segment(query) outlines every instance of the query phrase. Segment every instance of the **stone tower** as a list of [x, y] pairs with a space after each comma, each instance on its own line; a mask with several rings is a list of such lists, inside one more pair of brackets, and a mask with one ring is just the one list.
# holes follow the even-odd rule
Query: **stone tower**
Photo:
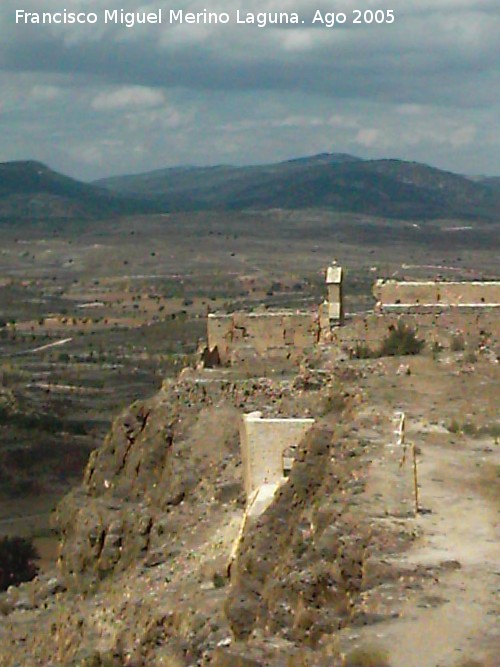
[[344, 319], [343, 296], [343, 269], [334, 261], [331, 266], [328, 267], [326, 273], [326, 280], [328, 299], [328, 315], [331, 325], [334, 326], [342, 324]]
[[320, 305], [320, 325], [323, 336], [334, 327], [342, 325], [344, 320], [343, 293], [343, 268], [337, 265], [336, 261], [335, 261], [327, 268], [326, 275], [327, 299]]

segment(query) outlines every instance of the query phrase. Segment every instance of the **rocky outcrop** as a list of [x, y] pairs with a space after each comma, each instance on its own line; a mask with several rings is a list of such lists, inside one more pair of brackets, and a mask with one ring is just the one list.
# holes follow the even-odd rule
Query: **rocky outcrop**
[[[61, 532], [62, 540], [59, 567], [68, 584], [78, 589], [86, 587], [117, 569], [122, 570], [138, 559], [162, 549], [166, 554], [177, 526], [171, 510], [183, 503], [196, 503], [197, 490], [223, 485], [224, 479], [217, 480], [217, 465], [230, 455], [233, 471], [238, 462], [238, 411], [217, 387], [208, 392], [204, 386], [193, 382], [179, 385], [165, 386], [158, 395], [147, 401], [132, 405], [114, 424], [102, 447], [92, 453], [86, 469], [82, 487], [65, 498], [57, 510], [55, 521]], [[205, 429], [211, 433], [209, 439], [218, 447], [208, 448], [199, 436]], [[214, 415], [214, 404], [221, 413], [218, 420]]]
[[298, 392], [296, 382], [261, 379], [234, 381], [186, 373], [179, 382], [167, 382], [157, 395], [147, 401], [134, 404], [116, 420], [102, 446], [91, 454], [81, 487], [69, 495], [60, 503], [55, 516], [55, 524], [61, 533], [59, 567], [67, 585], [76, 590], [85, 590], [114, 571], [124, 569], [139, 558], [161, 558], [161, 554], [168, 554], [175, 545], [181, 526], [189, 526], [201, 509], [232, 500], [244, 502], [240, 469], [241, 462], [238, 431], [241, 412], [263, 407], [266, 414], [299, 415], [303, 409], [321, 411], [323, 403], [313, 397], [320, 391]]
[[363, 584], [363, 569], [370, 540], [367, 528], [361, 519], [354, 523], [350, 511], [357, 491], [361, 489], [363, 451], [356, 440], [346, 437], [345, 429], [334, 427], [332, 419], [315, 426], [305, 439], [292, 470], [290, 478], [269, 510], [251, 527], [243, 539], [234, 571], [234, 584], [226, 602], [226, 611], [236, 639], [246, 640], [256, 628], [267, 629], [291, 641], [305, 641], [313, 644], [325, 633], [332, 633], [350, 619]]

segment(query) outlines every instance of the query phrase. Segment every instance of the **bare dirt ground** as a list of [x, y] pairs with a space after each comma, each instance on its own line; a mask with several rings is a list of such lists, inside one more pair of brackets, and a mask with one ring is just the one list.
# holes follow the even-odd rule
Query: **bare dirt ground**
[[[500, 658], [500, 638], [497, 621], [500, 610], [498, 597], [500, 552], [498, 510], [476, 491], [469, 490], [467, 482], [475, 477], [476, 459], [482, 455], [478, 451], [472, 457], [468, 449], [450, 452], [445, 447], [437, 445], [427, 447], [424, 439], [425, 455], [420, 467], [423, 506], [431, 510], [432, 514], [420, 516], [417, 524], [422, 534], [420, 540], [406, 556], [406, 562], [416, 565], [435, 566], [448, 562], [451, 566], [450, 573], [440, 575], [438, 596], [443, 603], [432, 609], [432, 590], [428, 592], [431, 607], [420, 605], [402, 611], [404, 620], [397, 632], [386, 634], [392, 645], [391, 651], [395, 663], [412, 667], [446, 665], [462, 656], [486, 661]], [[497, 451], [496, 462], [500, 462]]]
[[[479, 362], [472, 370], [456, 359], [443, 359], [437, 362], [421, 358], [410, 361], [411, 376], [396, 376], [396, 365], [386, 359], [376, 375], [369, 375], [363, 383], [368, 397], [384, 411], [388, 407], [383, 395], [397, 408], [405, 410], [407, 418], [407, 439], [418, 446], [418, 476], [421, 513], [407, 520], [419, 534], [409, 551], [389, 558], [392, 564], [403, 570], [417, 568], [426, 574], [410, 594], [394, 595], [394, 608], [398, 617], [355, 632], [345, 630], [344, 639], [347, 648], [353, 640], [361, 644], [378, 644], [388, 650], [392, 667], [449, 667], [466, 663], [493, 666], [500, 664], [500, 631], [498, 625], [500, 610], [500, 479], [500, 448], [494, 437], [475, 438], [461, 433], [452, 433], [445, 427], [454, 419], [469, 423], [473, 420], [483, 424], [498, 419], [497, 399], [499, 386], [498, 367]], [[381, 488], [378, 480], [375, 489], [391, 496], [390, 480]]]

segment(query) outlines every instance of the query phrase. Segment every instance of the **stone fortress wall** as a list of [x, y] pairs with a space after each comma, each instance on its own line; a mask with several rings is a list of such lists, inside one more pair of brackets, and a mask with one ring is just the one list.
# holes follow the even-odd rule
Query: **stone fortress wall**
[[343, 295], [342, 291], [343, 269], [334, 263], [326, 271], [326, 281], [328, 297], [318, 309], [305, 311], [281, 310], [277, 311], [221, 313], [209, 314], [207, 322], [207, 352], [209, 357], [217, 359], [222, 365], [252, 363], [259, 357], [265, 357], [266, 361], [271, 364], [275, 361], [297, 361], [303, 354], [306, 349], [314, 347], [329, 331], [342, 323], [344, 318]]
[[466, 282], [377, 280], [372, 291], [377, 302], [374, 312], [358, 314], [345, 319], [343, 300], [343, 269], [335, 264], [326, 270], [327, 298], [316, 311], [293, 311], [237, 312], [230, 314], [209, 314], [207, 324], [207, 350], [215, 354], [216, 362], [225, 365], [247, 365], [255, 370], [259, 369], [259, 360], [267, 365], [283, 362], [297, 362], [305, 352], [320, 343], [336, 346], [339, 350], [352, 349], [359, 343], [375, 348], [387, 333], [401, 319], [414, 328], [419, 336], [431, 344], [435, 342], [448, 347], [452, 335], [462, 335], [465, 343], [475, 347], [499, 340], [500, 281], [476, 281]]
[[[498, 310], [500, 303], [500, 282], [462, 282], [377, 280], [373, 291], [377, 304], [375, 311], [352, 316], [345, 322], [342, 290], [343, 270], [334, 264], [325, 272], [328, 298], [319, 306], [318, 313], [285, 311], [223, 314], [208, 315], [208, 354], [215, 354], [221, 364], [236, 364], [260, 357], [270, 364], [276, 359], [298, 361], [306, 349], [318, 344], [329, 345], [341, 355], [356, 351], [356, 345], [364, 345], [375, 351], [391, 328], [401, 321], [411, 326], [419, 337], [424, 339], [429, 346], [436, 343], [449, 348], [452, 336], [461, 335], [464, 344], [476, 349], [482, 346], [495, 352], [500, 336]], [[244, 484], [247, 497], [245, 517], [231, 557], [234, 558], [246, 521], [258, 516], [270, 505], [277, 489], [285, 482], [287, 468], [292, 466], [296, 447], [315, 422], [311, 419], [263, 419], [260, 411], [242, 416], [240, 432]], [[401, 493], [393, 510], [409, 512], [416, 500], [410, 492], [412, 476], [408, 471], [401, 472], [401, 447], [397, 446], [386, 459], [380, 475], [394, 469], [395, 486]], [[398, 436], [401, 446], [405, 438], [402, 430]], [[257, 372], [257, 364], [252, 364], [253, 370]]]
[[429, 346], [436, 343], [448, 348], [451, 340], [454, 336], [460, 336], [465, 344], [473, 350], [486, 345], [494, 350], [500, 339], [500, 322], [499, 318], [500, 296], [500, 281], [411, 281], [377, 280], [373, 288], [373, 292], [376, 302], [375, 312], [356, 316], [344, 330], [336, 330], [331, 337], [331, 342], [340, 346], [353, 347], [357, 344], [364, 344], [374, 349], [392, 326], [402, 321], [414, 329], [418, 337], [423, 338]]
[[432, 312], [404, 312], [393, 310], [355, 315], [345, 326], [337, 328], [330, 333], [326, 343], [341, 352], [355, 349], [357, 345], [365, 345], [374, 350], [378, 347], [391, 328], [396, 327], [400, 321], [414, 329], [418, 338], [424, 339], [429, 348], [435, 343], [449, 349], [453, 337], [462, 337], [465, 346], [475, 350], [484, 345], [492, 349], [497, 348], [500, 340], [500, 321], [498, 309], [494, 308], [449, 308]]
[[378, 309], [382, 311], [389, 310], [409, 311], [430, 309], [469, 308], [498, 308], [500, 304], [500, 281], [472, 281], [468, 282], [416, 281], [377, 280], [373, 289], [373, 293], [376, 300]]
[[251, 498], [252, 493], [264, 484], [278, 484], [285, 480], [285, 450], [296, 447], [314, 424], [315, 419], [271, 418], [262, 418], [261, 412], [254, 412], [249, 414], [243, 415], [240, 430], [240, 440], [243, 468], [244, 484], [247, 498]]
[[317, 344], [319, 336], [319, 325], [315, 311], [296, 312], [283, 310], [271, 312], [238, 312], [231, 314], [209, 314], [207, 324], [207, 341], [209, 350], [217, 350], [221, 364], [245, 363], [255, 355], [266, 355], [270, 361], [274, 359], [296, 361], [306, 348]]

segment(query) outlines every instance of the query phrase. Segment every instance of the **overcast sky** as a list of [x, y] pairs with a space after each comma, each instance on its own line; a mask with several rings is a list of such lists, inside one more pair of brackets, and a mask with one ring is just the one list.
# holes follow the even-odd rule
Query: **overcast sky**
[[[34, 158], [72, 176], [89, 179], [183, 164], [244, 164], [275, 161], [322, 152], [345, 152], [364, 157], [394, 157], [422, 162], [462, 173], [500, 175], [500, 0], [317, 0], [247, 0], [240, 5], [224, 0], [153, 2], [146, 0], [2, 0], [0, 7], [0, 161]], [[104, 10], [117, 8], [137, 12], [176, 9], [231, 13], [228, 25], [138, 25], [133, 28], [103, 23]], [[15, 11], [62, 11], [98, 12], [98, 24], [77, 26], [15, 25]], [[297, 12], [304, 22], [297, 26], [238, 26], [234, 20], [238, 5], [245, 12]], [[394, 9], [395, 21], [389, 25], [352, 25], [352, 9]], [[330, 28], [310, 24], [315, 10], [346, 12], [347, 24]]]

